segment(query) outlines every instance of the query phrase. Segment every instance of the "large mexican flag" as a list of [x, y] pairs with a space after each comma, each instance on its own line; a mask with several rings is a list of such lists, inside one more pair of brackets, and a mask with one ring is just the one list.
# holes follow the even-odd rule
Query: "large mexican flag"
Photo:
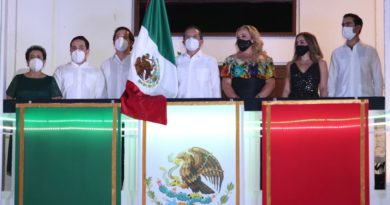
[[177, 74], [176, 70], [174, 53], [171, 36], [168, 19], [165, 7], [165, 2], [162, 0], [150, 0], [147, 10], [144, 17], [142, 26], [133, 50], [131, 61], [132, 62], [130, 71], [129, 80], [139, 87], [142, 92], [148, 95], [162, 95], [168, 98], [172, 98], [176, 97], [178, 88]]

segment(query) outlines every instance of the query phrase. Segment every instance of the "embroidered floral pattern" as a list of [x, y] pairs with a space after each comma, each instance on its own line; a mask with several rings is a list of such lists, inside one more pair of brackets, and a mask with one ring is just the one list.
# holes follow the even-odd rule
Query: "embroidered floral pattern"
[[251, 60], [247, 61], [245, 61], [231, 57], [228, 57], [222, 65], [220, 73], [221, 77], [234, 78], [236, 77], [241, 78], [249, 79], [250, 78], [258, 78], [268, 80], [266, 79], [272, 78], [274, 77], [275, 69], [275, 67], [271, 58], [264, 59], [260, 59], [256, 61]]

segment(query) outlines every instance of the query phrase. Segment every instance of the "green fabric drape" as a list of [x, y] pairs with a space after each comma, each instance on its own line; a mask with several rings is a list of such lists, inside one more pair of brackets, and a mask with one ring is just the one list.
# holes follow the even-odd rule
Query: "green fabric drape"
[[49, 105], [37, 105], [19, 104], [17, 108], [17, 124], [15, 172], [15, 205], [22, 205], [90, 205], [120, 205], [121, 179], [121, 156], [120, 123], [120, 109], [114, 104], [83, 104], [79, 106], [62, 104], [57, 106]]

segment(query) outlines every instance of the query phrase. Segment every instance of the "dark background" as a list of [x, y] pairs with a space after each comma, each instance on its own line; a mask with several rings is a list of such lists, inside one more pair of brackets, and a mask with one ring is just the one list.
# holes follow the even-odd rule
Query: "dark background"
[[[295, 36], [295, 0], [285, 1], [266, 1], [262, 0], [236, 1], [229, 0], [209, 1], [193, 0], [171, 1], [167, 0], [166, 6], [171, 32], [175, 35], [181, 35], [185, 28], [191, 25], [196, 25], [207, 35], [233, 35], [238, 27], [245, 24], [253, 25], [260, 31], [262, 35], [286, 35]], [[135, 30], [137, 35], [145, 12], [146, 0], [137, 0], [135, 7]]]

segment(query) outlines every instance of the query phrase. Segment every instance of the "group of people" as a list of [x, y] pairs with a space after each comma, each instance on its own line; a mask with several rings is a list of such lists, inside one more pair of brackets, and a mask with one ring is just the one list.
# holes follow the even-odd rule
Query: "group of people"
[[43, 47], [34, 45], [27, 49], [25, 56], [29, 70], [27, 73], [16, 75], [11, 82], [7, 89], [6, 94], [8, 99], [14, 99], [23, 101], [32, 100], [69, 99], [86, 99], [109, 98], [119, 98], [123, 92], [129, 71], [130, 67], [130, 55], [134, 41], [134, 37], [131, 31], [125, 27], [118, 27], [115, 31], [113, 37], [113, 44], [115, 48], [115, 52], [114, 56], [104, 61], [100, 69], [91, 66], [87, 61], [89, 53], [89, 41], [83, 36], [76, 36], [70, 42], [70, 51], [71, 61], [64, 65], [59, 66], [54, 73], [54, 78], [43, 73], [42, 70], [46, 62], [46, 52]]
[[[346, 43], [333, 51], [330, 64], [329, 71], [316, 38], [312, 33], [303, 32], [296, 35], [293, 59], [286, 66], [287, 75], [285, 79], [282, 97], [299, 98], [381, 96], [383, 91], [383, 80], [380, 60], [375, 48], [362, 43], [359, 38], [363, 25], [362, 19], [355, 14], [348, 13], [343, 16], [342, 25], [342, 35], [346, 39]], [[204, 42], [201, 30], [195, 26], [190, 26], [183, 32], [183, 41], [186, 51], [176, 58], [178, 81], [178, 91], [177, 98], [219, 98], [224, 95], [229, 98], [264, 98], [269, 96], [275, 87], [275, 67], [272, 59], [263, 49], [263, 43], [259, 31], [251, 25], [243, 25], [237, 29], [236, 36], [237, 52], [227, 57], [220, 67], [216, 59], [203, 53], [201, 49]], [[46, 75], [42, 71], [46, 61], [46, 50], [39, 46], [33, 46], [27, 49], [25, 57], [29, 68], [29, 72], [15, 76], [6, 92], [7, 98], [21, 100], [72, 99], [119, 98], [124, 91], [130, 68], [132, 62], [130, 56], [135, 39], [131, 31], [125, 27], [120, 27], [115, 30], [112, 41], [115, 48], [115, 55], [103, 62], [100, 70], [88, 64], [89, 44], [88, 40], [82, 36], [74, 37], [70, 43], [71, 62], [57, 68], [53, 77]]]

